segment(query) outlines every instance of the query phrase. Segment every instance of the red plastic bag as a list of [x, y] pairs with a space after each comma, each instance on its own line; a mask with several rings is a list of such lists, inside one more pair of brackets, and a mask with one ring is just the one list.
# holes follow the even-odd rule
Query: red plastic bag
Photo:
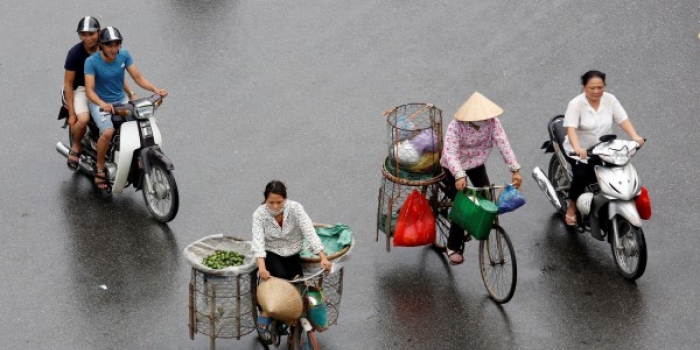
[[414, 190], [408, 197], [400, 210], [393, 239], [394, 246], [403, 246], [410, 247], [426, 245], [434, 243], [436, 238], [435, 219], [427, 200], [419, 191]]

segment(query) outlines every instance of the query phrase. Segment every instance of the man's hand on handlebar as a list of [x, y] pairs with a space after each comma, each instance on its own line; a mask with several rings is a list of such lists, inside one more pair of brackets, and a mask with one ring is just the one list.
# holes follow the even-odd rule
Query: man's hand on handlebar
[[105, 103], [100, 106], [100, 111], [107, 112], [111, 113], [109, 114], [114, 114], [114, 107], [112, 104], [108, 103]]
[[163, 89], [154, 88], [154, 93], [155, 93], [163, 97], [166, 97], [168, 94], [167, 90]]

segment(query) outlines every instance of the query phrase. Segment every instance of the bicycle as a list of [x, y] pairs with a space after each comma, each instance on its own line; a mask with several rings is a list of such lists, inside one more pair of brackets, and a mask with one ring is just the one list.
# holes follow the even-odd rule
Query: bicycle
[[[308, 309], [308, 303], [304, 301], [302, 315], [290, 325], [273, 318], [268, 326], [269, 338], [263, 337], [258, 329], [258, 338], [266, 350], [269, 350], [269, 346], [279, 347], [282, 336], [287, 336], [287, 341], [288, 349], [293, 350], [309, 349], [312, 350], [320, 350], [316, 337], [314, 328], [307, 317]], [[324, 268], [307, 277], [301, 277], [290, 281], [299, 291], [302, 297], [302, 300], [306, 300], [306, 297], [309, 292], [309, 286], [315, 285], [319, 286], [323, 286]], [[260, 308], [256, 297], [255, 302], [256, 306], [254, 309], [259, 312]], [[257, 314], [254, 318], [257, 319]]]
[[[514, 294], [517, 282], [517, 266], [515, 254], [511, 240], [505, 230], [500, 226], [497, 214], [487, 239], [479, 241], [479, 262], [482, 279], [491, 299], [500, 304], [509, 302]], [[452, 201], [447, 195], [445, 184], [440, 182], [431, 185], [432, 191], [428, 198], [433, 210], [436, 224], [436, 240], [432, 248], [441, 253], [446, 253], [447, 241], [449, 235], [450, 221], [448, 217], [448, 213], [452, 205]], [[466, 190], [487, 191], [491, 198], [497, 198], [494, 191], [506, 187], [491, 185], [484, 187], [475, 187], [467, 186]], [[472, 237], [465, 229], [464, 243], [471, 241]]]

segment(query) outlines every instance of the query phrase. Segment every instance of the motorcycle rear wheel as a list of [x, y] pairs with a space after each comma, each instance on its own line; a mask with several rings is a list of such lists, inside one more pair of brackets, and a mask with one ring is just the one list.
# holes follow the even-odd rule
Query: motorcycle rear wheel
[[645, 270], [647, 259], [647, 250], [643, 230], [639, 227], [635, 227], [628, 221], [622, 218], [618, 218], [616, 223], [619, 236], [622, 242], [623, 249], [616, 249], [614, 237], [611, 240], [611, 248], [616, 267], [619, 273], [626, 279], [633, 281], [642, 276]]
[[151, 163], [150, 168], [150, 186], [146, 181], [144, 173], [142, 194], [149, 212], [157, 221], [164, 223], [171, 221], [176, 216], [179, 206], [179, 196], [177, 187], [174, 176], [165, 166], [159, 163]]
[[557, 194], [560, 204], [559, 213], [563, 215], [566, 213], [568, 192], [560, 188], [570, 188], [570, 181], [568, 180], [566, 167], [561, 164], [559, 157], [555, 154], [553, 154], [550, 161], [548, 169], [548, 177]]

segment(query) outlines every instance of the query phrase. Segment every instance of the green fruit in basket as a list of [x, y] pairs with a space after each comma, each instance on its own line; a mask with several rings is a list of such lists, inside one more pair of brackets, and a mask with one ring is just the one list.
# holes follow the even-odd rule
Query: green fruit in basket
[[215, 269], [222, 269], [227, 267], [232, 266], [242, 265], [244, 261], [244, 256], [238, 252], [217, 250], [215, 252], [206, 257], [202, 260], [202, 264], [210, 268]]

